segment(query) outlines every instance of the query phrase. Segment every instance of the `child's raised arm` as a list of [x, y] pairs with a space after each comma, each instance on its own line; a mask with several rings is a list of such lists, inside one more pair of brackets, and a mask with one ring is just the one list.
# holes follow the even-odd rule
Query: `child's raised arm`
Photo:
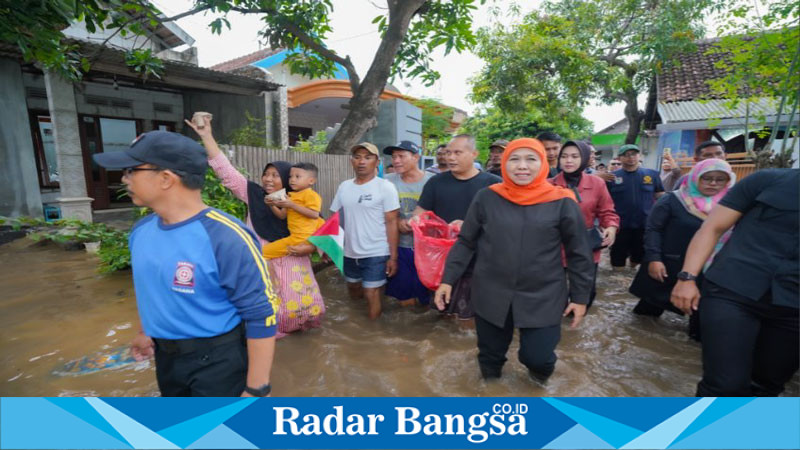
[[278, 204], [284, 201], [280, 201], [270, 200], [265, 197], [265, 203], [269, 206], [276, 218], [283, 220], [287, 218], [287, 208], [278, 206]]

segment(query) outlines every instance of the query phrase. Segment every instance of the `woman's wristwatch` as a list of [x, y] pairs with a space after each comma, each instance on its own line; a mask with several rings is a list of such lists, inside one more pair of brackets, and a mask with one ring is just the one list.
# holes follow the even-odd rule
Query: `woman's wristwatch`
[[677, 274], [677, 279], [683, 281], [695, 281], [697, 280], [697, 276], [685, 271], [682, 271]]
[[258, 388], [252, 388], [248, 386], [245, 387], [245, 392], [256, 397], [265, 397], [269, 395], [271, 391], [271, 384], [266, 384]]

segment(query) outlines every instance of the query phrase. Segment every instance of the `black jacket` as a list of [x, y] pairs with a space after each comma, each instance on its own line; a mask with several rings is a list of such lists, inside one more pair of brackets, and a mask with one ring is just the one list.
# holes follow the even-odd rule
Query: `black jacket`
[[661, 197], [655, 204], [648, 217], [645, 229], [644, 242], [645, 253], [644, 258], [645, 262], [672, 260], [679, 260], [681, 267], [685, 257], [686, 251], [691, 240], [704, 221], [689, 213], [677, 197], [676, 193], [670, 192]]
[[[701, 219], [689, 213], [677, 197], [677, 193], [670, 192], [660, 198], [653, 207], [647, 219], [644, 238], [644, 260], [630, 288], [630, 292], [640, 298], [648, 298], [652, 303], [659, 304], [662, 308], [678, 311], [671, 306], [670, 299], [671, 292], [677, 280], [676, 275], [681, 271], [689, 244], [694, 235], [703, 223]], [[668, 275], [664, 283], [651, 278], [648, 273], [648, 264], [653, 261], [659, 261], [665, 264]]]
[[736, 224], [730, 239], [715, 258], [705, 275], [707, 280], [737, 294], [755, 301], [769, 296], [773, 305], [796, 308], [800, 307], [800, 238], [800, 169], [767, 169], [758, 171], [737, 183], [719, 203], [744, 214]]
[[[569, 295], [576, 303], [587, 304], [591, 288], [594, 266], [592, 254], [587, 241], [584, 220], [579, 207], [575, 200], [567, 199], [527, 206], [520, 206], [505, 199], [490, 189], [482, 189], [475, 197], [464, 220], [458, 240], [449, 253], [442, 282], [452, 285], [462, 276], [474, 255], [476, 259], [472, 280], [471, 300], [476, 314], [498, 327], [503, 327], [511, 307], [516, 328], [535, 328], [559, 325]], [[561, 257], [562, 243], [566, 251], [569, 288]]]

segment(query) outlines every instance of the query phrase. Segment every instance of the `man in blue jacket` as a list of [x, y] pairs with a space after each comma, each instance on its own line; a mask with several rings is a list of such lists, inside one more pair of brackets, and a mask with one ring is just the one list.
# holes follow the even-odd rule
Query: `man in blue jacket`
[[622, 145], [619, 151], [619, 159], [622, 164], [622, 168], [613, 172], [614, 179], [607, 183], [609, 192], [614, 202], [615, 209], [621, 220], [620, 227], [615, 241], [610, 250], [611, 265], [615, 268], [620, 268], [624, 267], [629, 256], [631, 265], [635, 266], [641, 262], [644, 254], [643, 237], [647, 218], [657, 198], [664, 194], [664, 190], [659, 172], [641, 167], [639, 158], [640, 150], [635, 144]]
[[163, 396], [266, 396], [271, 392], [270, 373], [274, 354], [276, 323], [274, 306], [277, 302], [255, 235], [238, 220], [204, 204], [201, 195], [207, 165], [205, 151], [199, 144], [180, 134], [163, 131], [152, 131], [139, 136], [128, 150], [95, 154], [93, 159], [104, 168], [123, 171], [123, 181], [134, 204], [151, 208], [154, 213], [140, 220], [131, 231], [129, 243], [137, 302], [143, 331], [132, 342], [132, 351], [137, 360], [155, 356], [157, 382]]

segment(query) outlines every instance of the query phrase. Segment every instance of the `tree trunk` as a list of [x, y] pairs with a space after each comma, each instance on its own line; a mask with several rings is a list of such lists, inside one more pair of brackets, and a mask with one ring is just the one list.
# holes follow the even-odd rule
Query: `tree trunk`
[[[795, 70], [800, 52], [800, 47], [799, 45], [793, 57], [793, 59], [783, 84], [782, 94], [777, 112], [775, 121], [773, 126], [767, 143], [764, 149], [768, 152], [773, 152], [772, 147], [780, 128], [781, 117], [787, 100], [790, 96], [792, 91], [789, 84]], [[791, 125], [791, 120], [788, 124]]]
[[646, 130], [652, 130], [656, 129], [657, 123], [656, 117], [657, 113], [657, 105], [658, 101], [657, 94], [657, 81], [654, 75], [651, 81], [650, 87], [648, 92], [648, 96], [643, 119], [643, 125]]
[[375, 126], [381, 94], [391, 73], [391, 69], [398, 51], [407, 33], [410, 21], [414, 14], [427, 0], [405, 0], [401, 1], [389, 0], [389, 25], [367, 73], [349, 103], [349, 112], [338, 130], [327, 146], [326, 153], [333, 154], [347, 154], [352, 146], [356, 144], [363, 134]]
[[637, 138], [640, 132], [641, 122], [644, 114], [638, 109], [638, 100], [636, 91], [627, 91], [625, 94], [626, 99], [624, 112], [625, 116], [628, 121], [628, 131], [625, 140], [625, 144], [635, 144]]

